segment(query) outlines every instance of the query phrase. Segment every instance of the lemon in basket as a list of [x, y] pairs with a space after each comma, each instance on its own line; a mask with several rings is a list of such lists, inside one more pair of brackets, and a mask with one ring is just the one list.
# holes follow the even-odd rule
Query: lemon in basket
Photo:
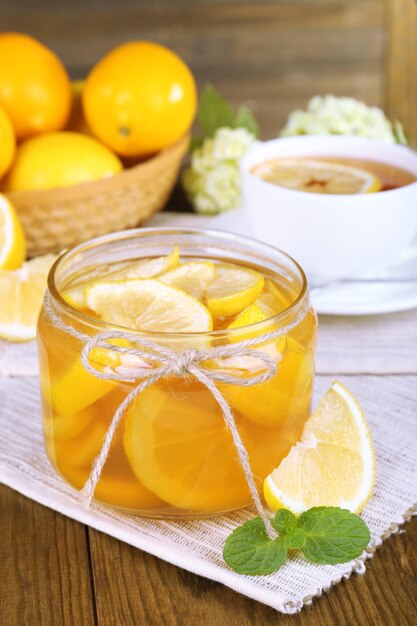
[[2, 177], [9, 169], [13, 161], [16, 150], [16, 140], [14, 130], [10, 119], [3, 107], [0, 106], [0, 147], [1, 145], [0, 154], [0, 177]]
[[118, 157], [92, 137], [78, 133], [68, 132], [47, 133], [27, 140], [18, 146], [15, 160], [4, 182], [4, 190], [8, 192], [48, 189], [62, 187], [68, 187], [112, 176], [122, 170], [122, 165]]
[[12, 32], [5, 32], [0, 34], [0, 103], [8, 114], [12, 122], [17, 138], [21, 140], [38, 134], [62, 129], [66, 124], [70, 111], [72, 97], [69, 76], [59, 57], [40, 42], [27, 34]]
[[118, 154], [128, 157], [148, 155], [159, 151], [177, 142], [189, 130], [194, 118], [197, 102], [195, 81], [189, 68], [176, 54], [164, 46], [149, 41], [134, 41], [120, 45], [111, 51], [94, 66], [87, 78], [83, 94], [83, 105], [86, 121], [96, 137], [112, 148]]

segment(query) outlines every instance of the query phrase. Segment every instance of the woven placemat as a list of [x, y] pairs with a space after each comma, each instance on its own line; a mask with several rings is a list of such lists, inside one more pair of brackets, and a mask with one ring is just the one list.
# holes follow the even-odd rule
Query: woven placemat
[[[362, 404], [368, 417], [377, 452], [377, 481], [374, 495], [363, 514], [372, 532], [372, 544], [362, 557], [351, 563], [333, 566], [321, 566], [309, 564], [300, 556], [290, 559], [279, 572], [265, 577], [240, 576], [229, 569], [222, 560], [222, 546], [227, 535], [239, 524], [253, 516], [250, 509], [201, 521], [168, 522], [137, 518], [100, 505], [87, 512], [80, 506], [79, 495], [56, 474], [45, 455], [41, 427], [38, 381], [29, 367], [23, 368], [25, 349], [28, 363], [34, 355], [33, 344], [19, 349], [20, 367], [11, 370], [16, 377], [0, 377], [0, 427], [2, 434], [0, 441], [0, 481], [33, 500], [183, 568], [224, 584], [249, 597], [264, 603], [284, 613], [295, 613], [334, 584], [356, 572], [365, 572], [365, 562], [382, 542], [416, 511], [417, 494], [415, 442], [417, 438], [417, 404], [414, 390], [415, 376], [385, 377], [367, 376], [350, 378], [347, 383]], [[316, 381], [316, 399], [321, 396], [333, 380], [326, 376], [319, 376]]]

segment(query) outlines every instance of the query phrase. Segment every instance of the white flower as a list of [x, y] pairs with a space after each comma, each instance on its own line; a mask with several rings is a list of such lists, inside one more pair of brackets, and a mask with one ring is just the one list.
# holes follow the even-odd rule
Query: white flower
[[240, 198], [239, 171], [239, 160], [249, 149], [255, 141], [254, 135], [242, 128], [233, 129], [229, 128], [218, 128], [213, 137], [205, 140], [201, 146], [193, 151], [191, 158], [191, 164], [183, 173], [182, 182], [187, 195], [196, 211], [203, 214], [216, 214], [238, 206]]
[[354, 135], [389, 142], [407, 143], [401, 124], [397, 121], [394, 127], [380, 108], [368, 106], [364, 103], [353, 98], [328, 96], [315, 96], [309, 102], [306, 111], [298, 110], [291, 113], [284, 128], [281, 132], [281, 136], [288, 136], [308, 134], [329, 134]]

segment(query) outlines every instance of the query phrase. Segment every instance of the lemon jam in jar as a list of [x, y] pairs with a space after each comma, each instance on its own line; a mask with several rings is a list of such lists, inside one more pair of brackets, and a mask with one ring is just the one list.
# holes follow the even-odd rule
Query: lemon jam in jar
[[[71, 249], [58, 259], [50, 273], [45, 304], [40, 315], [38, 333], [44, 436], [48, 458], [62, 477], [77, 489], [83, 489], [117, 410], [130, 393], [172, 358], [177, 365], [153, 380], [125, 406], [94, 492], [95, 500], [142, 515], [160, 517], [196, 517], [229, 511], [251, 504], [250, 493], [232, 436], [220, 407], [212, 392], [192, 372], [194, 359], [198, 359], [197, 366], [210, 377], [230, 407], [259, 491], [266, 476], [278, 465], [299, 438], [309, 413], [314, 373], [314, 354], [317, 320], [310, 305], [305, 276], [296, 262], [279, 250], [250, 239], [216, 231], [177, 229], [138, 229], [101, 237]], [[263, 373], [270, 362], [276, 367], [267, 380], [246, 386], [248, 380]], [[102, 333], [101, 342], [88, 343]], [[273, 333], [273, 337], [256, 342], [261, 337]]]

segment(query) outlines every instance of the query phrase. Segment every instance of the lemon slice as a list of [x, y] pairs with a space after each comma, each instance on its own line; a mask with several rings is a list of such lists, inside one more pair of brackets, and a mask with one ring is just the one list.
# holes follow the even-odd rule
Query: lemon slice
[[118, 282], [99, 282], [86, 289], [86, 301], [87, 307], [96, 313], [105, 321], [136, 330], [159, 332], [204, 332], [212, 330], [213, 322], [209, 310], [199, 301], [183, 291], [154, 279], [132, 279]]
[[174, 246], [173, 250], [168, 255], [140, 261], [131, 264], [127, 267], [122, 268], [115, 272], [111, 273], [106, 276], [106, 280], [138, 278], [152, 278], [161, 274], [178, 265], [179, 257], [180, 254], [178, 246]]
[[[168, 255], [131, 263], [115, 271], [106, 273], [105, 281], [121, 280], [135, 278], [152, 278], [169, 270], [177, 266], [179, 259], [179, 247], [175, 245], [172, 251]], [[62, 291], [62, 296], [68, 304], [78, 309], [86, 309], [86, 302], [85, 289], [92, 285], [92, 280], [77, 285], [77, 287]]]
[[180, 289], [200, 300], [203, 298], [209, 285], [216, 279], [216, 267], [214, 263], [209, 261], [196, 261], [184, 263], [158, 276], [159, 280], [165, 284], [171, 285]]
[[300, 441], [294, 445], [286, 457], [264, 482], [264, 495], [269, 506], [275, 510], [284, 507], [298, 514], [313, 506], [338, 506], [357, 512], [363, 508], [371, 496], [375, 479], [375, 458], [373, 445], [367, 422], [362, 410], [350, 391], [341, 382], [334, 382], [322, 399], [315, 411], [306, 423]]
[[[98, 378], [86, 370], [81, 362], [79, 353], [75, 359], [62, 377], [52, 385], [50, 390], [46, 395], [55, 411], [65, 416], [79, 414], [114, 389], [118, 383], [112, 380]], [[123, 364], [124, 357], [120, 354], [111, 350], [111, 345], [128, 347], [129, 343], [124, 338], [114, 338], [109, 341], [109, 349], [96, 347], [90, 352], [89, 363], [99, 371], [109, 368], [114, 369]]]
[[292, 189], [311, 193], [334, 194], [357, 194], [381, 191], [382, 184], [378, 177], [366, 170], [357, 167], [321, 160], [294, 158], [289, 158], [265, 162], [254, 168], [253, 173], [266, 181]]
[[[138, 401], [125, 415], [124, 444], [126, 455], [136, 476], [145, 487], [173, 506], [191, 511], [214, 513], [248, 505], [252, 501], [242, 469], [238, 460], [230, 432], [226, 427], [219, 407], [211, 394], [201, 388], [201, 384], [191, 380], [174, 379], [159, 382], [142, 392]], [[282, 453], [282, 437], [273, 437], [273, 431], [235, 415], [240, 434], [248, 451], [257, 486], [259, 485]]]
[[271, 279], [265, 279], [264, 287], [261, 293], [255, 302], [266, 316], [267, 317], [272, 317], [286, 308], [290, 303], [289, 299], [285, 297], [285, 295]]
[[254, 270], [226, 264], [216, 265], [217, 277], [209, 286], [207, 290], [207, 306], [214, 318], [229, 317], [239, 313], [254, 302], [261, 292], [264, 285], [264, 277], [258, 272]]
[[0, 194], [0, 269], [16, 269], [20, 267], [25, 260], [26, 250], [25, 236], [23, 230], [16, 213], [12, 205], [5, 196]]
[[25, 263], [17, 270], [0, 270], [0, 291], [1, 295], [0, 314], [0, 337], [13, 341], [25, 341], [35, 338], [37, 321], [46, 287], [47, 277], [50, 268], [56, 257], [52, 255], [46, 255]]
[[[301, 433], [299, 426], [300, 420], [304, 421], [309, 413], [311, 392], [314, 373], [314, 361], [312, 351], [304, 348], [295, 340], [290, 337], [282, 336], [266, 345], [255, 347], [260, 350], [275, 358], [278, 364], [278, 371], [271, 379], [261, 385], [248, 386], [243, 394], [239, 386], [220, 382], [219, 388], [230, 405], [249, 420], [273, 428], [281, 427], [285, 430], [292, 430], [293, 425], [297, 432], [294, 444]], [[223, 360], [223, 365], [232, 369], [241, 370], [241, 375], [245, 377], [262, 369], [262, 364], [256, 359], [237, 357]]]
[[255, 303], [251, 305], [242, 311], [227, 328], [232, 329], [244, 327], [264, 320], [268, 318], [267, 317], [262, 310], [259, 305]]

